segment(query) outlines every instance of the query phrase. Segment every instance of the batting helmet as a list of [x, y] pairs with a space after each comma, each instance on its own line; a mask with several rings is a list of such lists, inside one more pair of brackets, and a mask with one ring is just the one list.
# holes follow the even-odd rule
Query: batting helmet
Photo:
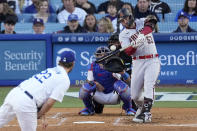
[[120, 22], [124, 19], [128, 18], [129, 17], [128, 27], [129, 26], [131, 26], [134, 22], [134, 17], [132, 13], [126, 8], [123, 8], [119, 10], [118, 15], [118, 22]]

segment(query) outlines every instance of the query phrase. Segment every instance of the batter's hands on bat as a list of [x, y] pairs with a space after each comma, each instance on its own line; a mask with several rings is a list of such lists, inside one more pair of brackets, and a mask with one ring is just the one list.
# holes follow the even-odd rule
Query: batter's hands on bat
[[137, 48], [144, 44], [146, 42], [146, 38], [145, 38], [144, 34], [138, 33], [135, 34], [130, 37], [131, 44], [133, 48]]

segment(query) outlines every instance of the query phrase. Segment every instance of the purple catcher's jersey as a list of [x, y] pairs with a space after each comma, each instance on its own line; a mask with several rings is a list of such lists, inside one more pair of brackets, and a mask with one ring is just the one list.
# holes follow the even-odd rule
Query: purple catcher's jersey
[[103, 93], [108, 94], [106, 93], [111, 93], [114, 89], [114, 85], [115, 81], [116, 81], [118, 80], [114, 77], [113, 77], [112, 73], [105, 70], [100, 67], [99, 64], [98, 64], [94, 62], [93, 62], [90, 67], [89, 70], [90, 71], [94, 72], [93, 73], [94, 80], [100, 83], [104, 88], [104, 89]]

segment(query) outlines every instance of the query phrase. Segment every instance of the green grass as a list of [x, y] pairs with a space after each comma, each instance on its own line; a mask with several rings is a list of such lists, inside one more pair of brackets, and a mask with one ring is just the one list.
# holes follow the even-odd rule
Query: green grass
[[190, 92], [197, 93], [197, 88], [193, 87], [187, 88], [188, 87], [180, 88], [175, 87], [177, 88], [170, 87], [172, 88], [169, 87], [167, 88], [156, 88], [156, 92]]
[[8, 87], [2, 87], [4, 88], [0, 88], [0, 106], [2, 104], [5, 98], [8, 93], [12, 88]]
[[185, 102], [187, 101], [183, 102], [170, 102], [172, 101], [168, 102], [157, 102], [159, 101], [155, 102], [153, 107], [162, 107], [177, 108], [197, 108], [197, 102], [196, 101], [192, 102]]
[[[58, 102], [53, 106], [55, 107], [62, 108], [67, 107], [65, 108], [80, 107], [80, 108], [84, 107], [83, 103], [81, 102], [83, 101], [78, 98], [70, 97], [69, 96], [65, 96], [63, 101], [62, 103], [58, 103]], [[197, 108], [197, 102], [158, 102], [158, 101], [154, 103], [154, 107], [167, 107], [188, 108]], [[168, 87], [170, 88], [164, 87], [166, 88], [156, 88], [156, 92], [190, 92], [197, 93], [197, 88], [191, 87], [193, 88], [176, 88]], [[0, 88], [0, 105], [2, 104], [5, 97], [10, 90], [12, 88]], [[71, 88], [67, 91], [70, 92], [78, 92], [79, 90], [79, 88]], [[121, 107], [121, 105], [107, 105], [104, 107], [115, 107], [113, 108]], [[192, 99], [193, 100], [197, 100], [197, 96], [193, 96]]]

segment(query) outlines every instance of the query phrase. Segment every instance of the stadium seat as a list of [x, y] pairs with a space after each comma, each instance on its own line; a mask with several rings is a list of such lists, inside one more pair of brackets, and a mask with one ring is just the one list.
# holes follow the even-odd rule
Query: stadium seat
[[[175, 29], [176, 31], [176, 29], [178, 26], [178, 22], [160, 22], [159, 24], [158, 22], [159, 32], [162, 33], [172, 33]], [[197, 32], [197, 24], [194, 22], [190, 22], [189, 24], [191, 28], [195, 29]]]
[[123, 2], [127, 2], [132, 4], [133, 7], [135, 7], [137, 3], [137, 0], [122, 0]]
[[33, 16], [34, 15], [30, 14], [23, 13], [21, 14], [16, 15], [18, 16], [18, 22], [23, 23], [25, 23], [32, 22]]
[[[29, 34], [33, 33], [32, 25], [34, 24], [31, 23], [16, 23], [15, 28], [15, 32], [18, 34]], [[1, 28], [4, 29], [4, 26]]]
[[[33, 24], [31, 23], [17, 23], [15, 26], [15, 32], [18, 34], [31, 34], [33, 33], [33, 29], [32, 28]], [[65, 24], [55, 23], [45, 23], [45, 33], [53, 33], [60, 30], [64, 30], [63, 29], [65, 26]], [[2, 31], [4, 28], [3, 23], [1, 26]]]
[[159, 29], [159, 33], [170, 33], [176, 29], [178, 25], [178, 23], [176, 22], [159, 22], [158, 25]]
[[87, 0], [90, 2], [94, 4], [96, 8], [97, 10], [98, 8], [98, 6], [102, 3], [108, 1], [106, 0]]
[[106, 16], [106, 14], [94, 14], [94, 15], [98, 21], [99, 20], [101, 19], [101, 18]]
[[182, 4], [177, 3], [179, 4], [171, 4], [169, 5], [171, 9], [171, 12], [176, 14], [179, 10], [180, 10], [185, 6]]
[[165, 14], [165, 22], [174, 22], [175, 21], [176, 13], [167, 13], [169, 14]]
[[66, 25], [65, 24], [57, 23], [46, 23], [45, 26], [45, 33], [53, 33], [57, 31], [63, 30]]
[[164, 2], [170, 4], [168, 5], [172, 4], [176, 4], [174, 3], [180, 4], [184, 4], [185, 0], [161, 0]]
[[63, 5], [62, 2], [62, 0], [50, 0], [50, 4], [53, 8], [56, 12], [57, 10], [57, 9]]

